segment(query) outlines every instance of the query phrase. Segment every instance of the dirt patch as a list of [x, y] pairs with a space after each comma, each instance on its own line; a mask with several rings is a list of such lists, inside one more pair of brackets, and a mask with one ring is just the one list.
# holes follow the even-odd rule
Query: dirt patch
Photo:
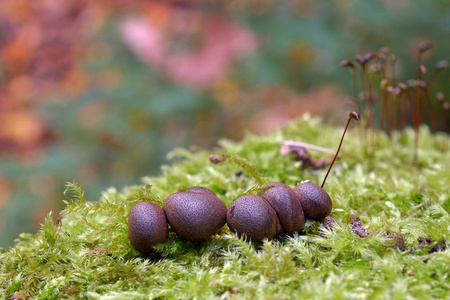
[[361, 237], [367, 237], [368, 235], [361, 223], [359, 217], [357, 217], [355, 218], [353, 214], [350, 218], [350, 220], [351, 224], [350, 224], [353, 231], [354, 232]]
[[336, 220], [333, 218], [329, 216], [327, 216], [322, 222], [322, 226], [327, 229], [330, 230], [332, 230], [335, 224], [336, 224]]
[[431, 237], [420, 237], [417, 239], [418, 243], [417, 249], [418, 248], [424, 248], [429, 249], [427, 253], [432, 253], [440, 251], [444, 251], [447, 247], [446, 239], [442, 239], [440, 242], [432, 239]]
[[406, 237], [400, 233], [391, 233], [387, 234], [382, 234], [383, 237], [385, 237], [387, 241], [387, 245], [389, 245], [389, 248], [386, 250], [391, 250], [392, 248], [398, 250], [402, 251], [406, 250]]

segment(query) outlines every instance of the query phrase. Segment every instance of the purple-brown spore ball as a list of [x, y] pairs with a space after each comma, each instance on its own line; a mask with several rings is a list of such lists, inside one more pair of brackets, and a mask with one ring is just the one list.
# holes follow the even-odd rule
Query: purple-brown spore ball
[[236, 199], [230, 206], [227, 213], [227, 223], [231, 231], [236, 233], [240, 236], [244, 236], [253, 241], [260, 241], [264, 239], [274, 239], [282, 230], [279, 220], [275, 211], [265, 199], [256, 195], [245, 195]]
[[332, 201], [329, 195], [319, 186], [311, 182], [307, 182], [299, 185], [294, 189], [295, 193], [298, 195], [303, 209], [304, 215], [307, 218], [315, 220], [322, 220], [329, 215], [332, 209]]
[[278, 182], [270, 183], [263, 186], [263, 190], [258, 195], [265, 199], [272, 207], [275, 210], [283, 230], [283, 234], [292, 235], [297, 232], [300, 232], [304, 225], [305, 220], [301, 203], [299, 198], [292, 188], [285, 184]]
[[132, 207], [129, 214], [128, 221], [128, 235], [130, 242], [134, 249], [144, 253], [148, 253], [152, 251], [154, 246], [165, 241], [168, 236], [168, 226], [165, 214], [161, 207], [154, 203], [150, 202], [140, 202]]
[[181, 237], [189, 241], [196, 242], [202, 242], [210, 239], [213, 234], [225, 224], [226, 218], [227, 207], [223, 201], [214, 194], [211, 190], [200, 187], [193, 187], [184, 192], [179, 192], [169, 195], [164, 202], [163, 207], [165, 213], [169, 224], [174, 231]]

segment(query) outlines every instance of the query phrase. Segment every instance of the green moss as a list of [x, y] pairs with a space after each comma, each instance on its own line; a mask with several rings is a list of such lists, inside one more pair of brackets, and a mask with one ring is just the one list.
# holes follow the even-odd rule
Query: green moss
[[[243, 193], [256, 190], [265, 180], [282, 182], [294, 186], [304, 180], [320, 183], [327, 170], [300, 170], [297, 162], [279, 153], [279, 143], [285, 139], [294, 139], [336, 149], [342, 129], [324, 126], [319, 120], [305, 116], [282, 130], [266, 136], [249, 135], [241, 142], [221, 141], [221, 148], [214, 153], [242, 159], [229, 164], [211, 164], [208, 158], [211, 153], [200, 149], [173, 151], [169, 156], [177, 161], [172, 165], [163, 167], [161, 176], [143, 178], [143, 186], [129, 187], [120, 192], [112, 188], [104, 192], [99, 202], [87, 200], [80, 185], [69, 183], [66, 193], [66, 207], [54, 223], [51, 212], [37, 234], [22, 234], [13, 249], [0, 249], [0, 287], [4, 298], [12, 296], [37, 299], [83, 298], [104, 299], [191, 298], [222, 298], [233, 297], [245, 299], [262, 298], [363, 299], [450, 298], [450, 250], [429, 253], [432, 246], [418, 248], [417, 237], [429, 237], [437, 241], [449, 238], [450, 226], [449, 204], [450, 200], [450, 157], [448, 135], [431, 135], [425, 127], [421, 129], [419, 164], [413, 167], [413, 132], [408, 130], [395, 134], [391, 139], [378, 132], [374, 137], [375, 152], [369, 157], [365, 142], [356, 129], [348, 134], [340, 154], [341, 158], [328, 180], [325, 188], [333, 200], [334, 207], [331, 216], [337, 220], [333, 229], [326, 229], [318, 222], [308, 220], [302, 234], [259, 243], [252, 243], [231, 234], [226, 226], [209, 241], [199, 244], [187, 242], [172, 233], [166, 242], [157, 246], [155, 253], [145, 256], [134, 250], [127, 239], [127, 216], [131, 207], [141, 201], [151, 201], [160, 205], [169, 194], [193, 186], [209, 187], [228, 204]], [[359, 216], [369, 235], [362, 239], [351, 230], [350, 215]], [[310, 151], [315, 158], [324, 154]]]

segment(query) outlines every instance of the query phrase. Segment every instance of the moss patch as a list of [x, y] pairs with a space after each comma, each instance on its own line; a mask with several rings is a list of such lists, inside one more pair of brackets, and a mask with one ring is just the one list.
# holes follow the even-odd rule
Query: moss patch
[[[13, 249], [0, 249], [0, 287], [4, 298], [14, 296], [19, 298], [54, 299], [76, 297], [98, 299], [199, 298], [301, 298], [326, 299], [446, 298], [450, 296], [450, 253], [447, 247], [434, 247], [449, 237], [450, 227], [450, 144], [447, 135], [431, 135], [425, 126], [421, 131], [418, 166], [412, 166], [413, 148], [413, 132], [408, 130], [395, 134], [391, 139], [380, 133], [362, 138], [362, 133], [355, 129], [346, 136], [337, 166], [330, 175], [325, 188], [333, 200], [332, 217], [336, 220], [331, 229], [315, 221], [307, 221], [302, 234], [254, 244], [231, 234], [226, 226], [209, 241], [199, 244], [188, 243], [172, 233], [166, 242], [157, 246], [157, 252], [145, 257], [132, 248], [127, 238], [127, 215], [132, 205], [145, 200], [160, 204], [171, 193], [195, 186], [203, 186], [211, 189], [229, 205], [236, 198], [247, 191], [257, 190], [259, 181], [235, 164], [211, 164], [208, 158], [211, 153], [200, 149], [191, 150], [177, 149], [169, 155], [177, 161], [170, 166], [163, 166], [161, 176], [143, 178], [143, 186], [129, 187], [120, 192], [113, 188], [105, 191], [99, 201], [87, 201], [80, 186], [74, 183], [69, 184], [66, 192], [67, 206], [54, 223], [51, 213], [37, 234], [22, 234]], [[237, 155], [246, 159], [269, 181], [285, 183], [293, 187], [305, 179], [320, 183], [327, 170], [301, 170], [292, 157], [280, 155], [279, 146], [282, 140], [298, 140], [335, 149], [342, 129], [324, 126], [320, 120], [305, 116], [281, 130], [266, 136], [249, 135], [241, 142], [221, 141], [221, 147], [214, 154]], [[361, 237], [352, 230], [351, 215], [357, 218], [369, 236]], [[374, 152], [367, 151], [367, 138], [374, 147]], [[418, 238], [432, 238], [419, 246]], [[317, 158], [323, 153], [310, 152]]]

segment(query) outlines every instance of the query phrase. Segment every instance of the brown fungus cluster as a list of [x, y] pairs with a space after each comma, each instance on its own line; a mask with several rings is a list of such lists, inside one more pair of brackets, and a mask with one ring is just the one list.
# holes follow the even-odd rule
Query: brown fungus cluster
[[[147, 253], [152, 251], [154, 246], [164, 241], [168, 236], [168, 226], [183, 239], [193, 242], [202, 242], [211, 238], [226, 222], [231, 231], [252, 241], [260, 241], [264, 239], [272, 239], [281, 235], [292, 235], [302, 230], [305, 222], [305, 215], [312, 215], [317, 214], [317, 210], [321, 211], [324, 218], [331, 210], [331, 201], [323, 207], [320, 201], [314, 205], [305, 206], [306, 212], [302, 205], [302, 199], [307, 197], [301, 196], [300, 192], [282, 183], [276, 182], [266, 184], [258, 195], [245, 195], [238, 198], [228, 208], [222, 200], [216, 196], [214, 192], [204, 187], [192, 187], [184, 191], [171, 194], [165, 200], [162, 208], [152, 202], [142, 202], [135, 205], [130, 211], [128, 225], [129, 239], [133, 247], [140, 252]], [[313, 207], [313, 211], [309, 211], [309, 207]], [[301, 187], [304, 183], [297, 187]]]
[[264, 239], [272, 239], [281, 235], [292, 235], [302, 230], [306, 218], [320, 221], [327, 217], [332, 209], [332, 202], [330, 197], [323, 189], [328, 174], [339, 152], [346, 131], [352, 119], [359, 120], [359, 114], [355, 111], [350, 113], [339, 147], [321, 186], [308, 182], [302, 183], [294, 189], [283, 183], [277, 182], [265, 184], [257, 195], [244, 195], [234, 200], [228, 209], [225, 203], [211, 190], [203, 187], [192, 187], [182, 192], [177, 192], [170, 195], [165, 199], [162, 210], [157, 204], [149, 202], [142, 202], [135, 205], [130, 211], [128, 223], [129, 241], [136, 250], [145, 253], [151, 252], [154, 246], [164, 241], [168, 236], [168, 226], [183, 239], [193, 242], [202, 242], [208, 240], [226, 223], [232, 232], [240, 236], [244, 236], [253, 241], [260, 241]]

